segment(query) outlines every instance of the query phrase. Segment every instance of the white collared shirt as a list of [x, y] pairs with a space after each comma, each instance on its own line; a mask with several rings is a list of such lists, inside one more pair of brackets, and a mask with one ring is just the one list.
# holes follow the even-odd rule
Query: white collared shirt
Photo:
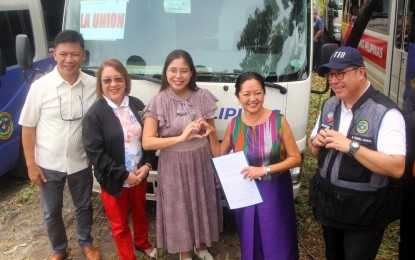
[[[401, 155], [406, 155], [406, 139], [405, 122], [403, 117], [401, 113], [396, 109], [389, 109], [385, 114], [380, 125], [377, 143], [377, 150], [386, 154], [390, 155], [394, 154]], [[353, 118], [353, 113], [351, 109], [347, 109], [345, 105], [343, 99], [341, 102], [341, 115], [339, 127], [339, 132], [346, 136], [352, 120]], [[314, 138], [317, 134], [318, 129], [320, 125], [319, 122], [320, 116], [321, 110], [317, 118], [316, 123], [310, 135], [310, 139]], [[368, 85], [365, 91], [369, 88], [371, 82], [368, 82]]]
[[36, 127], [35, 159], [37, 164], [41, 167], [51, 170], [72, 174], [84, 169], [88, 166], [87, 158], [82, 143], [82, 119], [74, 121], [66, 121], [61, 119], [69, 119], [84, 116], [93, 103], [97, 100], [95, 88], [96, 81], [94, 77], [81, 72], [76, 82], [72, 86], [62, 78], [55, 66], [54, 70], [39, 79], [32, 84], [23, 107], [19, 122], [20, 125], [30, 127]]

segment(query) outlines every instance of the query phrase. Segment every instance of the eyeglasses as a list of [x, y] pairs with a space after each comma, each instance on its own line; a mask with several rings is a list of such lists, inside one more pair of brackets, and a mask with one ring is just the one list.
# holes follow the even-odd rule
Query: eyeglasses
[[81, 108], [81, 116], [70, 118], [64, 118], [62, 114], [62, 98], [59, 94], [58, 92], [58, 88], [56, 88], [57, 92], [58, 100], [59, 101], [60, 113], [61, 119], [64, 121], [75, 121], [79, 120], [83, 118], [83, 87], [82, 85], [82, 90], [81, 95], [78, 96], [80, 102]]
[[112, 79], [110, 78], [101, 79], [101, 81], [102, 83], [107, 85], [111, 83], [113, 80], [116, 83], [121, 83], [125, 80], [124, 79], [123, 77], [116, 77]]
[[344, 79], [344, 75], [348, 72], [359, 69], [360, 68], [353, 68], [351, 69], [346, 71], [336, 72], [330, 72], [326, 74], [328, 79], [328, 80], [332, 80], [333, 76], [334, 76], [339, 80], [340, 80]]
[[178, 72], [181, 76], [186, 76], [190, 71], [190, 69], [182, 69], [178, 70], [174, 68], [167, 69], [167, 72], [170, 73], [170, 74], [175, 76]]

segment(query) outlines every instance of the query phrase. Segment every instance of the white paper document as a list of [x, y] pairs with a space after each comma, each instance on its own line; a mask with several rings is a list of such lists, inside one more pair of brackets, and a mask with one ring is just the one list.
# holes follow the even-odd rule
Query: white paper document
[[212, 158], [213, 163], [226, 196], [230, 209], [240, 208], [256, 204], [263, 202], [255, 182], [250, 180], [249, 178], [243, 179], [243, 174], [240, 173], [243, 167], [249, 167], [245, 154], [242, 152], [231, 153], [223, 156]]

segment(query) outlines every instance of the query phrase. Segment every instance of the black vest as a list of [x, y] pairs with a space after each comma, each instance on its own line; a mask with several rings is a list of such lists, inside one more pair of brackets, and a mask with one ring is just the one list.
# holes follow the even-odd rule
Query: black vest
[[[394, 200], [399, 199], [400, 189], [394, 189], [396, 181], [390, 178], [372, 172], [352, 157], [336, 150], [322, 148], [318, 156], [318, 169], [310, 185], [310, 200], [315, 218], [323, 225], [354, 230], [375, 229], [384, 227], [391, 221], [397, 218], [399, 211], [396, 207], [398, 203]], [[379, 129], [385, 113], [392, 108], [399, 109], [391, 100], [370, 86], [352, 108], [353, 117], [346, 138], [357, 141], [363, 146], [372, 150], [377, 150], [377, 144]], [[319, 129], [330, 128], [338, 131], [340, 122], [341, 108], [341, 102], [335, 95], [324, 102], [319, 121]]]

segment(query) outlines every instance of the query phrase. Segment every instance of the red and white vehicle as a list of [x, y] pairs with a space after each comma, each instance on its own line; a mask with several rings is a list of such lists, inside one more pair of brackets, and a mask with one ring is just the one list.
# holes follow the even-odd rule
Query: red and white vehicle
[[[400, 106], [402, 106], [404, 95], [409, 89], [414, 88], [415, 67], [412, 64], [414, 60], [413, 56], [415, 43], [414, 40], [414, 32], [410, 33], [411, 26], [414, 22], [415, 10], [414, 0], [383, 0], [375, 9], [360, 41], [358, 48], [364, 56], [368, 79], [379, 90]], [[344, 0], [343, 5], [342, 30], [342, 43], [346, 42], [352, 29], [355, 18], [355, 12], [360, 9], [363, 0]]]

